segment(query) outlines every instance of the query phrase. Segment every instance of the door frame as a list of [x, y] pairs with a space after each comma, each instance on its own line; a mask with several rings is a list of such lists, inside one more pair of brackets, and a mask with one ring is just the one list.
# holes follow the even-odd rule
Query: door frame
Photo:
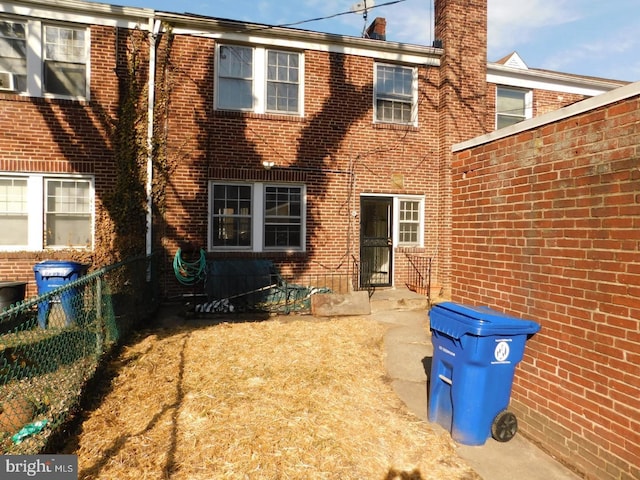
[[[360, 195], [360, 265], [359, 269], [360, 287], [389, 287], [393, 285], [394, 235], [394, 196], [384, 195]], [[373, 221], [369, 214], [370, 209], [367, 205], [378, 205], [381, 209], [378, 213], [386, 214], [386, 224], [383, 228], [367, 223]], [[367, 232], [373, 228], [376, 235], [367, 236]], [[386, 265], [386, 271], [378, 269]], [[368, 259], [373, 258], [374, 266]]]

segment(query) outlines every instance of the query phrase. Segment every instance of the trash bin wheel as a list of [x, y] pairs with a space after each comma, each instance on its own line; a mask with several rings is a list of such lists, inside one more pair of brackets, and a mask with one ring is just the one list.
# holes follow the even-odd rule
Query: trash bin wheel
[[506, 442], [512, 439], [515, 435], [518, 428], [516, 416], [511, 411], [504, 410], [497, 415], [493, 421], [491, 428], [492, 437], [499, 442]]

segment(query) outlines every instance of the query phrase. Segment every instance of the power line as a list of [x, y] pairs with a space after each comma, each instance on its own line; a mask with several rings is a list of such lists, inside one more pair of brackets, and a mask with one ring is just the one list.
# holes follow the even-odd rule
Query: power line
[[[340, 16], [355, 13], [352, 11], [346, 11], [327, 16], [319, 17], [311, 19], [290, 23], [278, 25], [276, 26], [280, 27], [289, 27], [312, 22], [330, 19]], [[396, 0], [377, 5], [375, 5], [366, 8], [366, 10], [371, 10], [373, 9], [400, 3], [401, 3], [407, 0]]]

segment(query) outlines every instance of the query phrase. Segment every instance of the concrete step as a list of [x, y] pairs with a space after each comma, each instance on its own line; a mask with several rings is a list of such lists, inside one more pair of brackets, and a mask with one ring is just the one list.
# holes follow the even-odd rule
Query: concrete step
[[428, 308], [428, 301], [427, 297], [406, 288], [377, 288], [373, 293], [370, 299], [371, 309], [372, 313], [387, 311], [426, 311]]

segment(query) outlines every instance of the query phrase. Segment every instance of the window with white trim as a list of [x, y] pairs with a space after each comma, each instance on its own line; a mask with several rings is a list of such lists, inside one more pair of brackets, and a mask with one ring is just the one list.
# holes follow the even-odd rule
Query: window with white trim
[[74, 26], [65, 24], [49, 24], [36, 19], [22, 20], [7, 18], [0, 18], [0, 90], [17, 92], [34, 96], [48, 96], [66, 98], [88, 98], [89, 61], [89, 30], [85, 27]]
[[267, 53], [267, 111], [272, 112], [298, 113], [299, 109], [299, 55], [296, 53], [268, 50]]
[[45, 194], [46, 198], [45, 205], [46, 245], [50, 247], [85, 246], [91, 246], [92, 214], [91, 184], [88, 180], [80, 179], [47, 179], [45, 181]]
[[86, 93], [87, 61], [86, 38], [86, 29], [48, 25], [44, 25], [44, 52], [43, 56], [44, 68], [44, 92], [56, 95], [75, 97], [84, 97]]
[[302, 189], [298, 186], [287, 186], [283, 185], [277, 186], [265, 185], [264, 236], [264, 248], [300, 248], [301, 244], [302, 224]]
[[415, 68], [397, 65], [383, 64], [376, 64], [374, 74], [374, 118], [376, 122], [386, 123], [416, 125], [417, 120], [417, 72]]
[[216, 182], [212, 181], [209, 188], [210, 210], [210, 250], [285, 251], [303, 251], [305, 247], [305, 187], [301, 185], [281, 184]]
[[7, 91], [25, 92], [27, 89], [27, 54], [26, 23], [1, 19], [0, 21], [0, 90]]
[[247, 248], [251, 247], [252, 235], [251, 231], [252, 223], [252, 185], [222, 184], [213, 184], [212, 189], [212, 244], [214, 248], [220, 247]]
[[44, 248], [91, 248], [93, 244], [94, 202], [94, 192], [92, 179], [80, 177], [68, 177], [37, 174], [0, 174], [0, 231], [4, 232], [0, 239], [0, 250], [40, 250]]
[[532, 117], [532, 91], [523, 89], [503, 87], [498, 86], [496, 92], [496, 128], [498, 129], [510, 126]]
[[28, 204], [27, 200], [28, 196], [27, 179], [23, 178], [0, 177], [0, 229], [3, 233], [0, 237], [0, 245], [4, 246], [11, 245], [28, 245]]
[[422, 221], [421, 206], [421, 202], [417, 200], [411, 200], [399, 199], [399, 219], [398, 230], [399, 234], [398, 243], [400, 245], [420, 245], [420, 236]]
[[258, 113], [273, 113], [295, 115], [302, 115], [302, 69], [303, 57], [299, 52], [235, 45], [217, 45], [216, 109], [250, 111]]

